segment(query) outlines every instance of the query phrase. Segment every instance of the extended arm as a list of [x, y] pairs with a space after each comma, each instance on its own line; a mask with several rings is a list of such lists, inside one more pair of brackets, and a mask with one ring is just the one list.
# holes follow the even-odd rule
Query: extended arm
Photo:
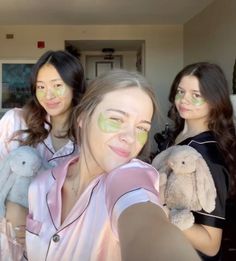
[[122, 260], [125, 261], [134, 260], [138, 261], [149, 260], [164, 260], [162, 261], [175, 260], [190, 261], [201, 260], [188, 242], [181, 231], [169, 222], [165, 214], [161, 208], [154, 204], [150, 203], [139, 203], [127, 208], [121, 215], [118, 220], [118, 232], [120, 241]]
[[194, 224], [192, 227], [183, 231], [185, 235], [189, 240], [195, 249], [196, 249], [205, 254], [209, 256], [213, 256], [216, 255], [219, 250], [221, 243], [222, 233], [222, 229], [198, 224]]

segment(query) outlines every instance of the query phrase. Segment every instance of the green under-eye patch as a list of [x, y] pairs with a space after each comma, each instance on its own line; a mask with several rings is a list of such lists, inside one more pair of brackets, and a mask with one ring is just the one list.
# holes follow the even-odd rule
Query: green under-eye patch
[[58, 97], [60, 97], [64, 95], [65, 93], [66, 88], [65, 85], [62, 86], [58, 88], [58, 87], [53, 88], [53, 94]]
[[176, 93], [175, 98], [175, 100], [180, 100], [181, 99], [183, 95], [180, 93]]
[[137, 134], [137, 139], [141, 145], [144, 145], [146, 142], [148, 137], [148, 133], [146, 131], [142, 131]]
[[195, 106], [200, 106], [204, 104], [205, 103], [205, 99], [201, 97], [195, 98], [193, 96], [192, 100], [192, 104], [197, 105]]
[[37, 89], [36, 92], [36, 97], [39, 99], [43, 99], [44, 98], [46, 94], [44, 90], [41, 90]]
[[101, 130], [105, 132], [117, 132], [121, 127], [121, 123], [112, 119], [107, 118], [101, 113], [99, 116], [98, 121], [98, 125]]
[[[193, 105], [200, 106], [204, 104], [205, 103], [205, 99], [203, 97], [199, 97], [195, 98], [197, 97], [192, 97], [191, 102]], [[175, 97], [175, 101], [177, 101], [183, 98], [184, 95], [180, 93], [176, 93]]]
[[[59, 87], [52, 86], [50, 90], [51, 93], [56, 97], [61, 97], [65, 95], [66, 87], [67, 86], [63, 85]], [[42, 99], [46, 97], [48, 90], [44, 88], [45, 89], [36, 89], [36, 96], [39, 98], [37, 99]]]

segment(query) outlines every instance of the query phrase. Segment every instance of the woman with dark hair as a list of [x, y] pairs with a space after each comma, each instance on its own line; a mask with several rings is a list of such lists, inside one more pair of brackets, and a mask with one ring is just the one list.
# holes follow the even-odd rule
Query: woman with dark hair
[[[75, 138], [75, 130], [70, 128], [70, 124], [73, 108], [78, 104], [85, 89], [84, 71], [80, 62], [76, 57], [65, 51], [48, 51], [42, 55], [32, 69], [31, 88], [32, 97], [23, 108], [15, 108], [6, 112], [0, 121], [0, 160], [8, 154], [12, 150], [22, 145], [28, 145], [36, 148], [42, 158], [46, 160], [52, 167], [63, 161], [69, 157], [78, 153], [78, 149]], [[6, 208], [6, 220], [11, 222], [11, 225], [14, 229], [19, 240], [21, 230], [19, 228], [24, 226], [27, 212], [27, 206], [21, 206], [7, 201]]]
[[156, 106], [155, 98], [152, 90], [144, 77], [136, 73], [119, 70], [115, 70], [100, 76], [91, 83], [74, 113], [75, 123], [78, 133], [78, 141], [81, 150], [79, 156], [69, 160], [61, 166], [39, 174], [30, 185], [29, 192], [29, 214], [27, 218], [26, 247], [29, 260], [39, 261], [44, 260], [56, 261], [65, 260], [101, 261], [162, 260], [199, 260], [198, 256], [181, 232], [169, 222], [159, 203], [158, 186], [158, 174], [152, 166], [135, 157], [144, 153], [143, 149], [147, 142]]
[[175, 145], [188, 145], [196, 149], [203, 157], [207, 163], [213, 177], [217, 191], [216, 206], [215, 210], [211, 213], [205, 213], [204, 211], [194, 212], [195, 224], [190, 228], [183, 231], [194, 247], [199, 251], [202, 256], [203, 260], [218, 260], [220, 254], [218, 252], [220, 248], [223, 228], [225, 221], [226, 199], [227, 199], [229, 190], [235, 193], [236, 162], [235, 158], [236, 154], [236, 138], [235, 129], [233, 121], [233, 112], [227, 83], [223, 72], [220, 67], [214, 64], [203, 62], [192, 64], [187, 66], [177, 74], [172, 84], [169, 96], [169, 100], [172, 104], [170, 109], [168, 115], [174, 122], [174, 129], [168, 146]]
[[74, 129], [68, 128], [72, 113], [73, 108], [78, 104], [85, 89], [84, 71], [80, 62], [76, 57], [65, 51], [48, 51], [42, 55], [32, 69], [31, 80], [31, 89], [32, 97], [26, 105], [22, 109], [16, 108], [5, 113], [0, 122], [0, 159], [2, 158], [12, 150], [20, 145], [29, 145], [37, 148], [43, 157], [54, 166], [60, 161], [72, 154], [77, 152], [77, 148], [75, 145]]

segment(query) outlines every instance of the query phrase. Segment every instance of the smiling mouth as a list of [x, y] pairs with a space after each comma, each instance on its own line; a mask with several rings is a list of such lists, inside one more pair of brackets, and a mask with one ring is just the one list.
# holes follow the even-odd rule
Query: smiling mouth
[[119, 156], [124, 158], [128, 158], [130, 156], [130, 152], [128, 151], [117, 147], [109, 146], [113, 152]]
[[191, 110], [183, 107], [179, 107], [179, 110], [182, 112], [186, 112]]
[[58, 106], [59, 105], [58, 101], [57, 103], [46, 103], [46, 106], [49, 108], [54, 108]]

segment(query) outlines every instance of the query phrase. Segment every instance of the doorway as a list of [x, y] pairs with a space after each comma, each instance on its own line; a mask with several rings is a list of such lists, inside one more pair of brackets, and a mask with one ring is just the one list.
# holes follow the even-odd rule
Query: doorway
[[[121, 68], [132, 71], [138, 71], [143, 74], [145, 74], [145, 40], [65, 40], [65, 49], [71, 49], [78, 53], [80, 59], [85, 71], [87, 82], [89, 82], [102, 73], [114, 68]], [[105, 49], [113, 50], [111, 55], [107, 55], [102, 51]]]

